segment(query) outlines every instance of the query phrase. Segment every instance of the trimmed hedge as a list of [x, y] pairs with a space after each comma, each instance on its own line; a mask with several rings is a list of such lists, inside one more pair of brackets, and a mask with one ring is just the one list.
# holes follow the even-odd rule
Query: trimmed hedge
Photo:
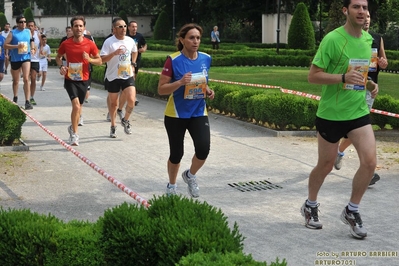
[[0, 145], [11, 145], [15, 140], [20, 138], [22, 133], [22, 126], [26, 120], [26, 115], [22, 112], [18, 106], [10, 102], [6, 99], [0, 96], [0, 129], [1, 127], [0, 136]]
[[[222, 258], [226, 262], [251, 262], [245, 265], [267, 265], [252, 260], [251, 256], [243, 254], [243, 244], [244, 238], [239, 232], [236, 222], [230, 227], [225, 216], [222, 211], [206, 203], [180, 196], [169, 196], [163, 195], [152, 199], [149, 209], [133, 204], [124, 203], [104, 212], [104, 216], [94, 223], [74, 220], [66, 223], [51, 215], [45, 215], [33, 213], [29, 210], [5, 210], [0, 207], [0, 265], [83, 265], [87, 266], [118, 265], [147, 265], [175, 265], [185, 256], [180, 265], [187, 265], [187, 261], [195, 260], [204, 262], [216, 257]], [[190, 258], [190, 254], [195, 254]]]
[[[205, 99], [209, 108], [226, 115], [230, 115], [241, 119], [280, 130], [305, 130], [314, 129], [314, 124], [319, 101], [307, 98], [289, 94], [285, 94], [275, 89], [265, 89], [236, 85], [225, 84], [214, 82], [210, 82], [209, 86], [215, 91], [215, 97], [213, 100]], [[167, 99], [168, 96], [159, 96], [157, 90], [160, 75], [141, 72], [139, 72], [136, 79], [136, 83], [137, 91], [141, 94], [156, 98]], [[375, 100], [373, 107], [380, 110], [389, 110], [394, 113], [399, 113], [399, 101], [389, 96], [378, 96]], [[371, 113], [373, 124], [378, 125], [382, 130], [388, 123], [394, 129], [399, 129], [399, 119], [393, 117]], [[97, 82], [102, 82], [103, 78], [103, 70], [92, 76]], [[93, 73], [97, 73], [96, 68], [104, 68], [102, 67], [96, 67]], [[102, 79], [100, 81], [96, 78]]]

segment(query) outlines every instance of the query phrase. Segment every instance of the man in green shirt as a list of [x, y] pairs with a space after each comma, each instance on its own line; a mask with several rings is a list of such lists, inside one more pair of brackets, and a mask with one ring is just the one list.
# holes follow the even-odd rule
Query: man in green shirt
[[359, 204], [373, 175], [376, 164], [376, 150], [375, 139], [371, 124], [368, 107], [365, 100], [366, 89], [370, 90], [373, 98], [378, 94], [378, 85], [372, 81], [367, 81], [368, 64], [371, 57], [371, 47], [372, 39], [371, 35], [362, 29], [366, 19], [368, 4], [368, 0], [344, 0], [342, 10], [347, 19], [345, 25], [334, 30], [324, 37], [312, 62], [308, 78], [309, 82], [322, 85], [322, 93], [316, 117], [316, 124], [318, 143], [318, 160], [317, 164], [310, 173], [308, 187], [308, 197], [300, 210], [305, 219], [305, 226], [312, 229], [321, 229], [322, 225], [318, 217], [318, 204], [317, 199], [318, 193], [326, 177], [332, 170], [335, 160], [340, 139], [346, 135], [351, 140], [359, 155], [360, 165], [353, 179], [352, 186], [352, 193], [348, 204], [342, 212], [341, 219], [344, 223], [349, 225], [351, 234], [356, 238], [366, 238], [367, 233], [359, 213]]

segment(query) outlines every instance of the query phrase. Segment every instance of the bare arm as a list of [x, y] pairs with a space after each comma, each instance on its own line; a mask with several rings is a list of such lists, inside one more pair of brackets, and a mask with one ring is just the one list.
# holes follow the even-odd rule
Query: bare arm
[[191, 80], [191, 76], [192, 76], [191, 72], [188, 72], [182, 77], [183, 78], [172, 83], [170, 83], [171, 79], [171, 77], [161, 74], [158, 85], [158, 91], [159, 95], [168, 95], [172, 93], [182, 86], [189, 83]]
[[344, 75], [344, 77], [345, 83], [354, 84], [364, 84], [365, 82], [363, 75], [359, 72], [355, 70], [352, 70], [348, 73], [336, 74], [325, 73], [324, 69], [320, 68], [313, 64], [312, 63], [308, 76], [308, 80], [310, 83], [326, 85], [341, 83], [342, 81], [342, 74], [345, 74]]
[[12, 32], [10, 31], [5, 41], [4, 45], [4, 49], [14, 49], [18, 48], [18, 45], [12, 45], [10, 44], [12, 39]]
[[119, 48], [121, 49], [118, 49], [111, 53], [106, 55], [101, 55], [102, 61], [104, 63], [109, 62], [114, 56], [119, 55], [124, 53], [123, 49]]
[[83, 58], [89, 62], [90, 63], [94, 65], [98, 65], [96, 66], [102, 65], [102, 59], [99, 54], [98, 52], [96, 55], [89, 55], [88, 53], [84, 52], [83, 54]]
[[378, 64], [381, 69], [386, 69], [387, 65], [388, 67], [388, 62], [386, 56], [385, 50], [384, 47], [384, 43], [382, 38], [381, 36], [380, 48], [378, 60]]
[[136, 52], [132, 52], [131, 55], [131, 59], [132, 61], [130, 62], [135, 63], [136, 63], [138, 55], [138, 54], [137, 50]]

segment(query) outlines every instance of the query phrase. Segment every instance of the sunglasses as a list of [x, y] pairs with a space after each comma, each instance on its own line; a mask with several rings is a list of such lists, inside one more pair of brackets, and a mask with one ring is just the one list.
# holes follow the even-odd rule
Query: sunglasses
[[126, 25], [120, 25], [115, 27], [119, 28], [122, 29], [122, 28], [126, 28], [128, 26]]
[[26, 23], [26, 20], [22, 21], [17, 22], [21, 24], [23, 23]]

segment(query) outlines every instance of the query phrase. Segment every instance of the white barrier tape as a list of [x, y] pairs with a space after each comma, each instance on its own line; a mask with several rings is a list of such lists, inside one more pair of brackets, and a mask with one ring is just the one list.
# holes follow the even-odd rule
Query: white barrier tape
[[[144, 206], [148, 208], [150, 205], [147, 200], [142, 197], [109, 174], [103, 169], [76, 150], [71, 146], [61, 139], [56, 135], [45, 127], [38, 121], [28, 113], [22, 108], [20, 108], [23, 113], [27, 116], [41, 128], [58, 142], [67, 149], [97, 172], [100, 174], [113, 184], [138, 202]], [[13, 103], [9, 98], [2, 94], [1, 94], [4, 98]]]

